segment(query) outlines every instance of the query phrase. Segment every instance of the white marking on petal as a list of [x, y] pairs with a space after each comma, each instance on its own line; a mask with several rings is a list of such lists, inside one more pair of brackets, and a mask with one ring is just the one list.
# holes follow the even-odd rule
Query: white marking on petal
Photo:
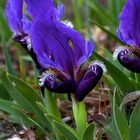
[[93, 66], [98, 65], [104, 70], [102, 71], [106, 73], [107, 71], [106, 67], [102, 62], [98, 61], [94, 61], [90, 63], [88, 67], [88, 68], [92, 68], [91, 69], [96, 71], [96, 67]]
[[113, 54], [113, 59], [116, 60], [118, 56], [118, 54], [122, 51], [126, 49], [126, 48], [119, 46], [121, 47], [116, 48]]
[[56, 77], [56, 75], [55, 74], [47, 73], [43, 72], [39, 77], [39, 85], [42, 86], [44, 85], [46, 79], [50, 80], [54, 80]]
[[39, 85], [42, 86], [43, 86], [46, 78], [47, 78], [48, 74], [47, 75], [44, 71], [39, 77]]
[[26, 42], [27, 40], [27, 47], [28, 51], [30, 51], [32, 47], [31, 45], [31, 41], [30, 38], [27, 38]]

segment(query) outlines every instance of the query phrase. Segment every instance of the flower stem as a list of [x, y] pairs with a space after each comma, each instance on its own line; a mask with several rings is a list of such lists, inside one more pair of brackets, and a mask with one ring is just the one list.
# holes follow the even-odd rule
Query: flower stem
[[85, 105], [83, 101], [80, 102], [76, 100], [74, 96], [72, 96], [72, 107], [75, 121], [76, 125], [77, 133], [79, 137], [79, 139], [80, 139], [86, 127], [87, 121], [86, 122], [87, 118], [87, 115]]

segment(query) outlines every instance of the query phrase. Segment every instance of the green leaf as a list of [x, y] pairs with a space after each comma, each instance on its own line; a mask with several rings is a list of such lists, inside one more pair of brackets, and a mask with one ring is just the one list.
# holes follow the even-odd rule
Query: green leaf
[[[55, 121], [54, 120], [61, 123], [66, 124], [62, 121], [63, 120], [59, 118], [50, 114], [45, 114], [46, 118], [51, 122]], [[68, 125], [68, 127], [69, 127], [69, 126]]]
[[116, 104], [115, 100], [115, 96], [114, 94], [113, 107], [113, 116], [116, 127], [121, 139], [122, 140], [128, 140], [128, 134], [129, 128], [128, 123], [123, 113], [123, 111], [122, 113]]
[[88, 125], [84, 131], [82, 138], [82, 140], [87, 140], [88, 137], [88, 140], [93, 140], [94, 136], [94, 133], [95, 125], [96, 124], [92, 123]]
[[[103, 25], [110, 25], [111, 27], [111, 23], [113, 27], [114, 26], [114, 22], [113, 19], [109, 13], [106, 12], [108, 11], [104, 9], [104, 7], [94, 0], [95, 1], [90, 1], [89, 3], [89, 7], [93, 10], [93, 14], [96, 16], [98, 16], [98, 23], [102, 24]], [[108, 18], [106, 18], [107, 16]], [[109, 18], [109, 20], [107, 19]]]
[[59, 129], [64, 135], [68, 140], [78, 140], [78, 138], [76, 134], [74, 134], [76, 133], [70, 130], [72, 129], [70, 129], [64, 125], [64, 124], [57, 121], [54, 121], [53, 123], [57, 129]]
[[44, 114], [48, 114], [47, 111], [48, 110], [44, 107], [46, 106], [44, 105], [40, 102], [36, 102], [36, 103], [40, 109], [41, 109]]
[[114, 82], [118, 87], [122, 93], [123, 95], [127, 95], [125, 94], [131, 91], [134, 91], [135, 89], [135, 88], [129, 79], [123, 72], [110, 62], [101, 56], [94, 52], [94, 56], [99, 60], [103, 62], [107, 68], [107, 70], [111, 76], [114, 81]]
[[[42, 125], [44, 125], [44, 128], [46, 124], [48, 127], [49, 130], [49, 126], [48, 123], [49, 125], [48, 119], [47, 121], [44, 115], [44, 114], [40, 108], [36, 103], [37, 102], [43, 103], [42, 102], [41, 97], [28, 85], [26, 83], [11, 75], [8, 75], [9, 80], [13, 83], [14, 83], [14, 87], [19, 91], [18, 93], [24, 98], [25, 98], [32, 108], [32, 110], [38, 118]], [[20, 103], [18, 100], [17, 102], [20, 104]], [[14, 98], [15, 100], [15, 97]]]
[[78, 0], [73, 0], [71, 1], [72, 7], [72, 9], [74, 14], [75, 26], [76, 29], [80, 30], [82, 26], [82, 17], [81, 19], [82, 15], [81, 17], [80, 6], [78, 4]]
[[56, 121], [64, 125], [67, 129], [73, 133], [75, 134], [73, 135], [76, 135], [76, 131], [74, 130], [72, 129], [74, 128], [72, 128], [68, 125], [63, 122], [62, 119], [59, 118], [50, 114], [45, 114], [46, 118], [51, 122]]
[[2, 83], [1, 82], [0, 80], [0, 98], [7, 100], [11, 99], [10, 98], [9, 94], [6, 90]]
[[84, 102], [82, 101], [80, 102], [76, 100], [74, 96], [72, 96], [72, 106], [74, 118], [75, 120], [77, 133], [79, 137], [83, 136], [80, 134], [83, 134], [83, 132], [86, 127], [87, 121], [86, 123], [87, 118], [87, 114]]
[[53, 123], [55, 121], [56, 121], [63, 124], [64, 126], [65, 124], [65, 128], [66, 127], [72, 131], [74, 133], [75, 133], [73, 129], [62, 121], [63, 120], [55, 116], [49, 114], [45, 114], [46, 118], [52, 123], [53, 127], [53, 131], [57, 139], [58, 140], [66, 140], [66, 138], [63, 134]]
[[[110, 116], [111, 122], [110, 120], [109, 124], [104, 126], [104, 131], [107, 135], [109, 139], [110, 140], [121, 140], [121, 137], [119, 133], [118, 129], [116, 125], [116, 123], [114, 119], [114, 115], [113, 112], [114, 114], [113, 108], [114, 102], [113, 98], [111, 94], [109, 94], [109, 97], [110, 101], [109, 99], [111, 110], [111, 118]], [[113, 92], [115, 93], [112, 95], [115, 95], [115, 99], [114, 97], [115, 101], [115, 105], [116, 103], [116, 94], [117, 96], [116, 91], [117, 93], [116, 89], [116, 87]]]
[[140, 74], [138, 73], [135, 74], [136, 81], [140, 86]]
[[[51, 122], [57, 121], [58, 122], [64, 126], [64, 127], [70, 131], [72, 132], [70, 133], [74, 133], [72, 134], [77, 135], [75, 130], [68, 125], [63, 122], [62, 119], [59, 118], [55, 116], [49, 114], [45, 114], [46, 118]], [[55, 127], [55, 129], [56, 129], [56, 128]], [[58, 128], [58, 130], [59, 130], [59, 129]], [[62, 134], [62, 131], [61, 132]]]
[[108, 7], [109, 11], [108, 11], [116, 20], [117, 22], [118, 16], [120, 13], [123, 6], [125, 2], [125, 0], [108, 0], [108, 5], [109, 9]]
[[41, 126], [36, 120], [35, 121], [33, 117], [31, 117], [24, 111], [22, 109], [19, 105], [16, 104], [12, 107], [19, 112], [22, 118], [22, 121], [24, 122], [22, 122], [26, 127], [30, 127], [34, 125], [38, 127], [37, 128], [41, 131], [39, 132], [42, 133], [43, 135], [43, 133], [49, 136], [51, 135], [46, 131], [48, 130], [45, 130], [43, 126]]
[[109, 6], [108, 11], [114, 20], [115, 20], [115, 21], [117, 25], [118, 18], [118, 14], [119, 14], [118, 10], [120, 10], [118, 8], [119, 4], [118, 6], [119, 2], [117, 2], [121, 0], [116, 0], [118, 1], [114, 0], [108, 0], [108, 8]]
[[[57, 140], [66, 140], [66, 138], [62, 132], [55, 126], [53, 122], [54, 122], [54, 120], [63, 124], [67, 127], [68, 127], [71, 129], [73, 128], [70, 128], [69, 126], [62, 121], [63, 120], [55, 116], [49, 114], [45, 114], [47, 120], [48, 119], [50, 121], [53, 127], [53, 133], [54, 133]], [[73, 131], [74, 130], [72, 130], [72, 131]]]
[[13, 83], [14, 86], [20, 93], [22, 95], [30, 102], [31, 105], [32, 103], [32, 106], [37, 106], [36, 103], [37, 102], [42, 102], [41, 97], [38, 95], [40, 94], [38, 94], [28, 85], [23, 81], [22, 81], [19, 79], [9, 74], [7, 74], [7, 76], [11, 83]]
[[18, 102], [19, 102], [20, 105], [25, 109], [30, 112], [34, 111], [33, 110], [32, 106], [30, 104], [25, 97], [23, 97], [19, 91], [18, 93], [18, 89], [17, 91], [14, 85], [16, 85], [8, 80], [10, 79], [8, 79], [6, 74], [3, 69], [0, 69], [0, 71], [2, 71], [3, 72], [1, 76], [2, 82], [3, 82], [3, 86], [4, 86], [6, 90], [12, 98]]
[[130, 128], [129, 133], [129, 140], [137, 140], [138, 138], [139, 135], [140, 137], [140, 126], [139, 128], [140, 124], [140, 100], [139, 100], [134, 109], [131, 115], [130, 119], [130, 123], [129, 128]]
[[0, 110], [4, 111], [5, 112], [10, 114], [11, 115], [11, 119], [15, 119], [12, 121], [19, 122], [20, 122], [19, 118], [19, 114], [12, 106], [15, 104], [10, 101], [4, 100], [5, 99], [0, 99]]
[[48, 131], [52, 131], [50, 129], [50, 127], [51, 129], [50, 124], [46, 118], [45, 118], [44, 114], [41, 110], [36, 103], [37, 102], [42, 102], [42, 101], [39, 95], [29, 86], [24, 82], [15, 77], [11, 75], [8, 75], [8, 78], [5, 72], [1, 69], [0, 70], [1, 71], [3, 71], [1, 78], [4, 86], [7, 91], [9, 94], [13, 99], [14, 100], [25, 110], [30, 113], [32, 113], [37, 117], [35, 117], [39, 124], [40, 123], [42, 126], [47, 127]]
[[11, 33], [6, 20], [5, 18], [5, 14], [4, 10], [1, 6], [0, 4], [0, 12], [1, 14], [0, 19], [0, 23], [2, 27], [3, 31], [3, 34], [7, 40], [8, 39], [11, 37]]
[[56, 127], [53, 123], [53, 131], [55, 135], [56, 139], [57, 140], [67, 140], [67, 139], [61, 131], [57, 128]]
[[48, 114], [50, 114], [59, 117], [57, 118], [61, 118], [61, 116], [57, 106], [56, 103], [55, 95], [48, 90], [46, 90], [45, 95], [45, 106], [47, 110]]

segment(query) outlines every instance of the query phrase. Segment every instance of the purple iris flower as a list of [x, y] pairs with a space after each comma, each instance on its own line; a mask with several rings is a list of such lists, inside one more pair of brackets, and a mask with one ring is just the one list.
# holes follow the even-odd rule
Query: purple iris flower
[[32, 25], [31, 30], [31, 34], [32, 45], [33, 49], [37, 56], [39, 62], [43, 68], [44, 69], [42, 73], [39, 78], [40, 82], [40, 86], [48, 88], [49, 90], [53, 92], [64, 93], [74, 93], [76, 98], [76, 99], [80, 101], [84, 99], [87, 94], [94, 88], [100, 79], [103, 73], [103, 70], [99, 63], [91, 63], [88, 65], [85, 63], [90, 56], [91, 56], [93, 49], [93, 42], [85, 41], [80, 34], [80, 33], [57, 20], [53, 16], [52, 17], [53, 13], [50, 9], [46, 14], [42, 13], [36, 18]]
[[[53, 13], [54, 18], [58, 19], [58, 21], [61, 17], [63, 13], [63, 5], [59, 5], [57, 10], [54, 6], [53, 1], [54, 0], [40, 0], [39, 2], [35, 0], [7, 0], [6, 11], [6, 19], [7, 17], [8, 24], [12, 32], [14, 33], [13, 38], [14, 40], [18, 42], [23, 46], [33, 59], [38, 69], [41, 69], [41, 67], [32, 48], [30, 38], [30, 31], [32, 24], [34, 20], [39, 14], [41, 12], [47, 13], [48, 10], [51, 9]], [[27, 7], [27, 14], [23, 13], [24, 5]], [[28, 13], [28, 17], [26, 16]]]
[[[53, 16], [58, 19], [60, 19], [63, 13], [63, 5], [59, 5], [57, 10], [54, 6], [53, 1], [54, 0], [40, 0], [39, 2], [35, 0], [7, 0], [6, 11], [6, 16], [9, 26], [11, 30], [14, 34], [14, 35], [29, 34], [30, 28], [33, 21], [37, 15], [39, 15], [40, 12], [47, 12], [50, 8], [53, 12]], [[25, 5], [26, 3], [27, 9], [27, 13], [30, 18], [30, 19], [26, 17], [24, 13], [23, 12], [23, 5]]]
[[47, 87], [51, 92], [65, 93], [71, 93], [75, 94], [76, 99], [80, 101], [84, 99], [87, 94], [94, 88], [100, 79], [103, 73], [102, 65], [98, 62], [93, 62], [89, 64], [86, 63], [88, 59], [91, 55], [93, 50], [93, 42], [85, 41], [80, 34], [80, 33], [65, 24], [61, 23], [60, 19], [63, 14], [63, 6], [61, 5], [58, 6], [58, 9], [55, 8], [52, 0], [41, 0], [38, 2], [35, 0], [25, 0], [27, 7], [27, 13], [30, 18], [27, 18], [23, 12], [23, 0], [8, 0], [6, 8], [6, 15], [8, 23], [14, 35], [13, 39], [22, 44], [27, 51], [31, 56], [36, 64], [38, 69], [40, 70], [41, 74], [39, 78], [41, 88]]
[[[124, 47], [120, 49], [116, 49], [118, 50], [117, 55], [117, 57], [120, 63], [125, 67], [131, 71], [134, 72], [140, 73], [140, 7], [139, 0], [127, 0], [124, 6], [120, 15], [119, 16], [120, 23], [117, 30], [117, 34], [118, 38], [124, 42], [127, 46], [128, 45], [132, 47]], [[133, 57], [132, 55], [133, 53]]]

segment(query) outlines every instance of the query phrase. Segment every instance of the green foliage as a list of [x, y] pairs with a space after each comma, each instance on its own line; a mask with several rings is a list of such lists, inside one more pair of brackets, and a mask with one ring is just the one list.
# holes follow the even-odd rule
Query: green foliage
[[139, 120], [140, 116], [140, 111], [139, 110], [140, 106], [140, 102], [139, 100], [133, 111], [131, 115], [129, 125], [130, 123], [129, 128], [130, 126], [129, 133], [129, 140], [136, 139], [138, 139], [138, 137], [140, 134], [140, 127], [139, 126], [140, 122], [140, 118]]
[[86, 124], [87, 114], [85, 109], [85, 105], [84, 102], [81, 101], [81, 102], [76, 101], [75, 97], [72, 97], [72, 105], [73, 113], [76, 124], [77, 133], [79, 137], [83, 136], [80, 134], [83, 134], [84, 129], [86, 128]]
[[128, 140], [128, 132], [129, 128], [128, 123], [123, 113], [116, 104], [115, 101], [115, 94], [114, 96], [113, 105], [112, 109], [113, 113], [113, 118], [115, 126], [118, 132], [119, 136], [121, 139], [122, 140]]
[[90, 124], [86, 127], [82, 136], [82, 140], [87, 140], [88, 137], [88, 140], [93, 140], [94, 134], [95, 125], [96, 124], [92, 123]]
[[116, 30], [118, 23], [118, 16], [121, 11], [122, 8], [125, 2], [125, 0], [107, 0], [106, 2], [106, 6], [104, 6], [97, 0], [90, 0], [89, 6], [91, 10], [92, 20], [93, 18], [96, 22], [97, 23], [100, 25], [109, 27], [109, 28], [114, 34], [116, 31]]

